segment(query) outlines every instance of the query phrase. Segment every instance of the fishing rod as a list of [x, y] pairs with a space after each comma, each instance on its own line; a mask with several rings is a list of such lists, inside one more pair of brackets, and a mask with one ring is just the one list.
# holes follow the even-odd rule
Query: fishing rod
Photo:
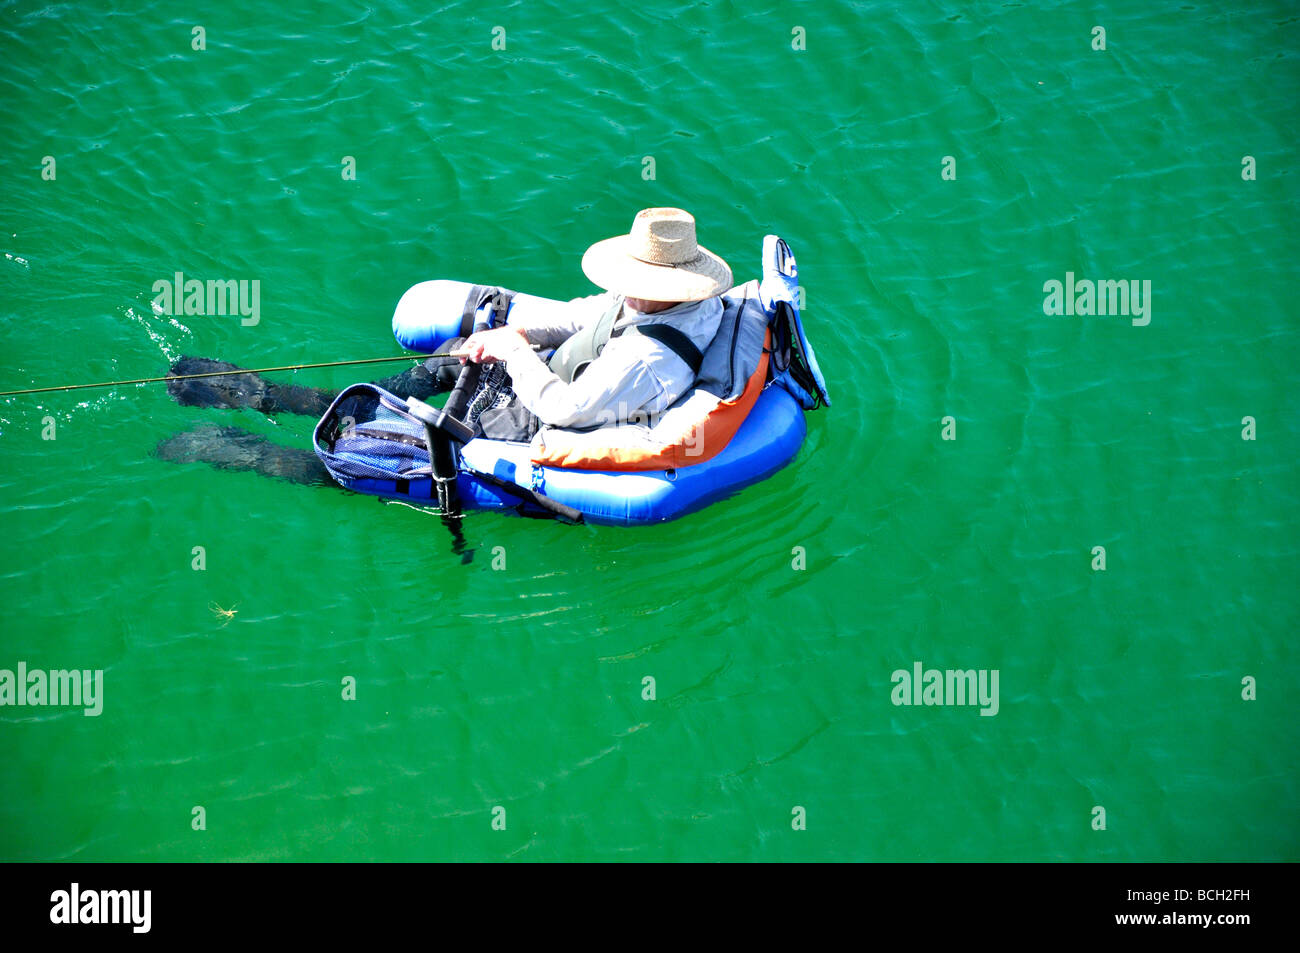
[[121, 386], [245, 374], [291, 371], [306, 369], [382, 363], [409, 360], [427, 360], [435, 357], [442, 363], [458, 362], [468, 354], [462, 350], [457, 350], [444, 354], [420, 354], [342, 361], [300, 364], [252, 369], [241, 369], [128, 380], [73, 384], [5, 391], [0, 391], [0, 397], [49, 392], [56, 392], [95, 388]]

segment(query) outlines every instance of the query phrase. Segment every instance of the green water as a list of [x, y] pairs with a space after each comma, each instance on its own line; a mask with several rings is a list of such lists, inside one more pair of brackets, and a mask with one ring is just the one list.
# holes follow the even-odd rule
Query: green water
[[[498, 284], [558, 298], [593, 293], [577, 264], [588, 243], [625, 231], [639, 207], [682, 205], [741, 280], [756, 276], [762, 235], [778, 231], [799, 256], [809, 325], [835, 404], [812, 415], [801, 455], [776, 477], [682, 521], [645, 529], [570, 528], [486, 513], [464, 521], [474, 563], [461, 565], [436, 518], [401, 505], [152, 458], [157, 442], [202, 422], [236, 423], [286, 444], [309, 447], [310, 419], [177, 407], [157, 385], [0, 399], [0, 667], [103, 669], [103, 710], [0, 707], [0, 858], [98, 860], [1206, 860], [1297, 859], [1297, 372], [1297, 16], [1287, 4], [683, 4], [662, 6], [507, 4], [197, 4], [182, 14], [158, 2], [0, 6], [0, 389], [157, 375], [184, 353], [260, 366], [396, 354], [389, 319], [402, 290], [432, 276]], [[260, 280], [262, 320], [154, 314], [152, 283], [180, 271], [193, 278]], [[998, 670], [1000, 708], [892, 705], [893, 671], [925, 668]], [[1077, 278], [1150, 280], [1150, 319], [1044, 314], [1044, 282]], [[297, 382], [339, 388], [365, 375], [344, 369], [299, 372]]]

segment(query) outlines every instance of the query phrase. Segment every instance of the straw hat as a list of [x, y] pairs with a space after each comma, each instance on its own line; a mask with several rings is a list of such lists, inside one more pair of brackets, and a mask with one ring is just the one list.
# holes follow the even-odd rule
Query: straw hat
[[732, 271], [722, 258], [697, 244], [695, 219], [684, 210], [673, 208], [648, 208], [636, 214], [630, 233], [598, 242], [587, 250], [582, 261], [582, 270], [598, 286], [620, 295], [657, 301], [691, 301], [707, 299], [732, 288]]

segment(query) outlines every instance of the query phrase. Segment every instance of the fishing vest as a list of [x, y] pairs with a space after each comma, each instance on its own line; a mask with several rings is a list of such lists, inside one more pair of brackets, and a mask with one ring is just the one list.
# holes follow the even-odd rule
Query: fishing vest
[[670, 349], [687, 364], [694, 376], [698, 377], [704, 356], [685, 333], [667, 324], [637, 324], [615, 330], [614, 325], [623, 308], [625, 297], [618, 296], [608, 310], [597, 320], [584, 327], [564, 341], [553, 353], [548, 363], [548, 368], [567, 384], [577, 380], [590, 364], [599, 357], [611, 338], [619, 336], [632, 327], [640, 334], [658, 341]]

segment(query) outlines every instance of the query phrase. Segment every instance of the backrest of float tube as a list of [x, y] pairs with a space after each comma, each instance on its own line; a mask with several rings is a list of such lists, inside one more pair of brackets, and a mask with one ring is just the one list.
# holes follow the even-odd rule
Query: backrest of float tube
[[759, 298], [759, 282], [752, 280], [723, 293], [724, 311], [718, 332], [704, 352], [700, 371], [694, 386], [727, 401], [739, 396], [758, 364], [761, 356], [768, 318]]
[[[763, 247], [763, 275], [758, 292], [764, 308], [770, 317], [776, 317], [778, 305], [788, 308], [794, 338], [814, 381], [814, 386], [822, 401], [829, 407], [831, 403], [825, 381], [812, 346], [807, 337], [802, 322], [797, 264], [789, 245], [776, 234], [765, 235]], [[807, 410], [816, 406], [815, 396], [805, 392], [787, 376], [783, 383]]]
[[[429, 352], [462, 333], [462, 316], [469, 293], [476, 286], [468, 282], [440, 279], [421, 282], [408, 289], [397, 304], [392, 321], [393, 333], [399, 344], [410, 350]], [[549, 310], [567, 308], [567, 302], [516, 292], [508, 312], [514, 316], [521, 308], [531, 318], [544, 316]], [[478, 310], [474, 319], [475, 324], [485, 323], [490, 306], [485, 303]]]

